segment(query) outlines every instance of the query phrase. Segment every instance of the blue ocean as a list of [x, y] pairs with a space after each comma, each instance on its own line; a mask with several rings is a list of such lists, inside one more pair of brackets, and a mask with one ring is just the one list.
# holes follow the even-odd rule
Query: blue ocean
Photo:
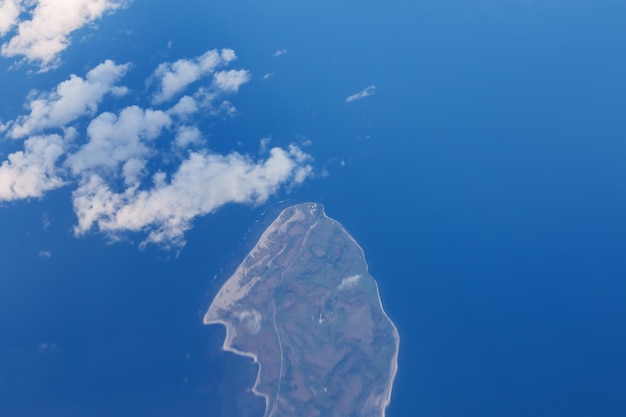
[[[210, 148], [217, 152], [237, 151], [257, 156], [261, 138], [271, 137], [270, 145], [297, 143], [315, 158], [316, 177], [255, 207], [229, 205], [195, 222], [180, 253], [151, 246], [139, 250], [140, 235], [112, 243], [99, 234], [75, 239], [69, 189], [54, 190], [41, 201], [11, 203], [0, 215], [0, 234], [17, 238], [0, 240], [0, 417], [262, 416], [263, 403], [249, 392], [258, 371], [250, 360], [222, 352], [224, 327], [202, 325], [202, 316], [229, 270], [243, 257], [251, 239], [279, 204], [313, 201], [323, 203], [328, 216], [341, 222], [364, 249], [371, 273], [378, 281], [384, 308], [401, 333], [399, 368], [386, 417], [621, 417], [626, 415], [626, 220], [626, 118], [626, 58], [624, 54], [626, 4], [621, 2], [435, 1], [256, 2], [249, 0], [171, 3], [135, 0], [130, 7], [100, 22], [97, 34], [67, 51], [62, 69], [82, 73], [108, 57], [135, 63], [125, 83], [141, 83], [160, 61], [195, 56], [211, 48], [232, 47], [239, 57], [236, 66], [250, 69], [254, 79], [231, 99], [239, 111], [235, 118], [206, 123]], [[64, 77], [51, 71], [9, 88], [18, 97]], [[345, 97], [375, 84], [374, 95], [348, 104]], [[8, 112], [20, 112], [20, 104], [1, 99]], [[277, 58], [271, 55], [282, 48], [289, 52]], [[49, 260], [40, 260], [46, 250], [53, 252]]]

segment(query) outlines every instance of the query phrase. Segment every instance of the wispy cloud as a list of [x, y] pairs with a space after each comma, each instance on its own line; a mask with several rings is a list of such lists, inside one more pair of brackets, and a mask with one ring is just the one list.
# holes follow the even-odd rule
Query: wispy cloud
[[267, 136], [269, 137], [265, 137], [260, 140], [259, 152], [262, 154], [267, 153], [268, 149], [269, 149], [269, 145], [271, 141], [271, 137]]
[[287, 49], [278, 49], [280, 50], [276, 50], [272, 55], [274, 57], [280, 57], [278, 56], [286, 55], [288, 53]]
[[38, 256], [39, 254], [39, 259], [42, 261], [46, 261], [52, 258], [52, 252], [48, 250], [40, 250]]
[[356, 93], [351, 95], [346, 98], [346, 102], [351, 102], [362, 99], [369, 96], [373, 95], [375, 93], [376, 87], [375, 85], [371, 85], [366, 88]]
[[[92, 232], [100, 232], [113, 239], [119, 239], [127, 232], [144, 233], [144, 243], [179, 248], [184, 246], [184, 236], [196, 217], [209, 214], [226, 204], [261, 204], [281, 189], [300, 184], [312, 174], [311, 157], [296, 145], [268, 148], [267, 140], [262, 142], [263, 156], [257, 158], [236, 152], [217, 154], [207, 148], [204, 134], [200, 128], [203, 117], [219, 114], [235, 114], [235, 107], [222, 96], [235, 93], [251, 78], [247, 69], [213, 71], [219, 65], [225, 65], [236, 57], [232, 50], [210, 51], [193, 60], [179, 60], [180, 65], [162, 64], [154, 97], [171, 99], [178, 94], [183, 95], [174, 105], [162, 103], [146, 108], [136, 104], [96, 114], [104, 95], [120, 96], [129, 90], [119, 84], [131, 65], [120, 65], [107, 61], [88, 72], [84, 78], [74, 75], [47, 93], [38, 92], [28, 103], [29, 113], [10, 121], [6, 134], [17, 140], [24, 138], [24, 150], [11, 153], [0, 166], [0, 202], [42, 197], [46, 192], [64, 186], [74, 187], [71, 200], [78, 220], [74, 230], [77, 237]], [[187, 91], [193, 78], [213, 73], [211, 84], [194, 92]], [[201, 71], [192, 77], [182, 77], [188, 64]]]
[[44, 212], [42, 216], [42, 224], [43, 230], [47, 230], [52, 224], [52, 220], [49, 214], [50, 213]]
[[101, 18], [105, 13], [115, 11], [125, 4], [127, 0], [4, 0], [0, 5], [0, 36], [4, 36], [15, 28], [15, 34], [1, 46], [0, 51], [4, 57], [23, 57], [26, 61], [39, 64], [43, 70], [53, 67], [59, 62], [59, 54], [69, 46], [71, 33], [92, 22]]
[[60, 350], [58, 345], [54, 343], [48, 342], [44, 343], [40, 343], [38, 346], [38, 349], [40, 353], [56, 353]]

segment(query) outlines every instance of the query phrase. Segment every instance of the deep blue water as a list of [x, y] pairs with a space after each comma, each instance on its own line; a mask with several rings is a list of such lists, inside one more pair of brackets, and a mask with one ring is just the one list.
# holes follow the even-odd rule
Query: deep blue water
[[[233, 98], [239, 117], [211, 125], [211, 148], [255, 152], [260, 138], [269, 134], [276, 146], [311, 139], [309, 151], [331, 175], [311, 181], [288, 195], [294, 201], [318, 201], [351, 232], [364, 249], [372, 273], [379, 282], [385, 308], [401, 332], [400, 368], [387, 416], [461, 417], [474, 416], [623, 416], [626, 412], [626, 268], [623, 261], [626, 244], [625, 85], [626, 61], [623, 54], [626, 6], [619, 2], [441, 1], [252, 2], [243, 0], [170, 4], [136, 0], [129, 9], [103, 20], [94, 38], [69, 50], [62, 70], [81, 73], [107, 57], [136, 63], [126, 82], [139, 85], [160, 61], [198, 54], [213, 47], [234, 47], [240, 58], [236, 65], [252, 70], [254, 81]], [[108, 245], [98, 236], [75, 240], [68, 190], [60, 190], [40, 202], [12, 204], [1, 213], [0, 234], [13, 238], [0, 241], [0, 416], [204, 416], [235, 415], [232, 397], [254, 379], [254, 369], [245, 361], [220, 353], [224, 329], [201, 326], [201, 317], [215, 288], [212, 277], [231, 262], [240, 242], [264, 208], [227, 207], [197, 222], [180, 257], [151, 248], [141, 252], [131, 243]], [[377, 88], [375, 96], [346, 105], [343, 98], [373, 83]], [[31, 78], [35, 83], [66, 78], [60, 73]], [[46, 248], [54, 253], [48, 262], [39, 262], [36, 254]], [[54, 223], [44, 232], [40, 222], [45, 211]], [[272, 52], [285, 47], [289, 53], [273, 59]], [[40, 353], [41, 343], [59, 346]], [[127, 39], [118, 32], [123, 29], [134, 30]], [[276, 75], [265, 82], [260, 77], [269, 71]], [[26, 93], [31, 85], [11, 86]]]
[[[29, 235], [31, 244], [25, 241], [21, 248], [11, 248], [15, 243], [3, 243], [3, 253], [21, 254], [22, 259], [5, 259], [3, 265], [0, 358], [0, 414], [8, 416], [78, 416], [149, 415], [153, 416], [246, 415], [235, 412], [242, 397], [263, 408], [247, 391], [255, 379], [256, 371], [249, 361], [221, 351], [225, 330], [220, 326], [208, 327], [202, 325], [202, 317], [215, 287], [210, 273], [227, 264], [247, 228], [232, 224], [233, 219], [248, 219], [240, 224], [251, 224], [254, 219], [246, 212], [228, 215], [218, 215], [198, 227], [200, 233], [216, 233], [225, 237], [210, 244], [204, 236], [194, 245], [176, 260], [165, 259], [165, 253], [153, 250], [139, 251], [129, 244], [107, 246], [99, 239], [74, 239], [69, 232], [69, 224], [57, 220], [43, 233], [40, 226], [41, 212], [33, 211], [4, 219]], [[44, 263], [36, 259], [40, 247], [52, 249], [52, 258]]]

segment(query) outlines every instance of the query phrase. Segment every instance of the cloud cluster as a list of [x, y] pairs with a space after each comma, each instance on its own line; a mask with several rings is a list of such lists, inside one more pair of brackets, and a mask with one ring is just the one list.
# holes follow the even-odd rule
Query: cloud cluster
[[[221, 51], [211, 50], [193, 59], [181, 59], [172, 63], [161, 63], [154, 73], [153, 78], [158, 83], [159, 87], [153, 98], [153, 104], [159, 104], [171, 99], [184, 90], [191, 84], [208, 75], [213, 74], [216, 69], [220, 66], [226, 65], [236, 59], [236, 53], [231, 49], [222, 49]], [[229, 77], [218, 72], [214, 74], [217, 84], [224, 81], [217, 81], [218, 78], [227, 81]], [[240, 70], [247, 74], [246, 70]]]
[[354, 94], [349, 96], [346, 98], [346, 102], [350, 103], [356, 100], [359, 100], [372, 95], [375, 93], [375, 89], [376, 89], [375, 85], [372, 85]]
[[[58, 61], [58, 55], [69, 46], [71, 33], [102, 17], [105, 13], [114, 11], [125, 5], [125, 0], [5, 0], [0, 3], [0, 36], [4, 36], [15, 28], [15, 32], [8, 42], [3, 43], [0, 49], [0, 53], [6, 57], [22, 56], [27, 61], [40, 64], [44, 70], [54, 66]], [[21, 16], [28, 16], [24, 20]]]
[[[131, 106], [122, 110], [118, 115], [108, 112], [103, 113], [91, 121], [87, 129], [88, 142], [81, 147], [78, 151], [68, 157], [66, 163], [74, 175], [96, 170], [114, 173], [120, 165], [130, 163], [136, 165], [138, 161], [145, 161], [152, 150], [150, 142], [158, 137], [164, 129], [172, 124], [171, 118], [161, 110], [143, 109], [137, 106]], [[128, 182], [129, 178], [125, 178]]]
[[237, 153], [219, 155], [193, 151], [182, 163], [170, 178], [163, 172], [156, 172], [152, 178], [153, 185], [147, 189], [139, 189], [135, 185], [117, 193], [98, 175], [93, 175], [83, 180], [74, 194], [74, 208], [79, 220], [75, 230], [78, 236], [95, 228], [110, 235], [126, 231], [140, 231], [149, 233], [144, 243], [154, 243], [179, 246], [183, 243], [184, 233], [190, 229], [192, 220], [198, 216], [209, 214], [225, 204], [234, 203], [256, 204], [264, 202], [284, 184], [300, 184], [309, 174], [312, 168], [306, 163], [309, 157], [296, 147], [292, 146], [287, 150], [273, 147], [267, 160], [256, 161]]
[[30, 114], [19, 117], [12, 125], [8, 135], [13, 138], [21, 138], [47, 129], [64, 127], [81, 116], [94, 114], [105, 95], [110, 94], [117, 96], [122, 96], [128, 92], [128, 88], [115, 85], [126, 73], [130, 64], [116, 65], [112, 60], [108, 60], [89, 71], [84, 79], [72, 74], [69, 79], [60, 83], [53, 92], [39, 94], [26, 105], [30, 110]]
[[[24, 150], [12, 153], [0, 166], [0, 202], [43, 197], [46, 192], [66, 185], [73, 186], [72, 201], [77, 220], [74, 233], [79, 236], [92, 232], [101, 232], [113, 239], [122, 238], [128, 231], [144, 234], [144, 244], [152, 243], [167, 247], [183, 247], [185, 232], [191, 228], [195, 217], [208, 214], [227, 204], [260, 204], [282, 188], [301, 184], [311, 173], [310, 156], [294, 145], [285, 148], [273, 147], [259, 160], [236, 152], [223, 155], [210, 152], [198, 124], [200, 117], [221, 112], [234, 113], [234, 106], [222, 97], [236, 92], [251, 78], [247, 70], [217, 69], [236, 59], [233, 50], [209, 51], [198, 58], [160, 65], [150, 79], [158, 81], [153, 94], [153, 107], [144, 108], [137, 104], [97, 114], [105, 95], [122, 96], [129, 90], [119, 84], [131, 65], [106, 61], [89, 71], [84, 78], [74, 75], [47, 93], [38, 93], [26, 104], [30, 112], [7, 123], [6, 136], [16, 140], [24, 139]], [[189, 85], [204, 76], [212, 76], [210, 83], [186, 95]], [[167, 103], [178, 95], [183, 96], [173, 103]], [[89, 123], [78, 124], [77, 120], [85, 118]]]

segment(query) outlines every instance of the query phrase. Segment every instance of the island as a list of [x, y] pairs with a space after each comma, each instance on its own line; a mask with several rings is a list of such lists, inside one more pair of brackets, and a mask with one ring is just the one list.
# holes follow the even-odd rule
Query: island
[[204, 324], [222, 324], [226, 327], [225, 350], [252, 358], [259, 368], [252, 392], [264, 398], [266, 404], [264, 417], [333, 417], [337, 416], [382, 417], [390, 401], [393, 383], [397, 370], [399, 336], [396, 328], [383, 309], [377, 283], [369, 273], [363, 250], [341, 224], [325, 215], [323, 204], [303, 203], [284, 209], [265, 231], [232, 275], [224, 283], [217, 293], [204, 317]]

